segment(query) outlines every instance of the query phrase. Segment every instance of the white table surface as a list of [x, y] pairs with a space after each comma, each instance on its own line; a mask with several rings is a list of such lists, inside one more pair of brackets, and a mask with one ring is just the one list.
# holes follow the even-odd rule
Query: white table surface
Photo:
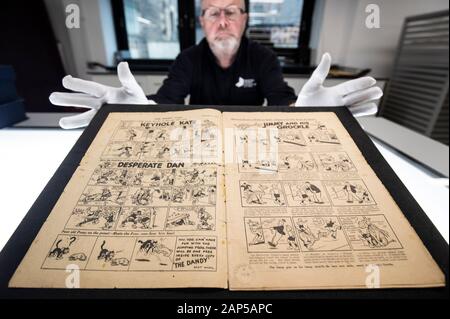
[[[0, 130], [0, 213], [2, 218], [0, 224], [0, 249], [2, 249], [32, 205], [81, 134], [83, 130], [41, 129], [8, 128]], [[446, 240], [448, 243], [449, 237], [449, 198], [448, 179], [444, 180], [435, 178], [420, 166], [412, 162], [382, 143], [375, 141], [377, 147]]]

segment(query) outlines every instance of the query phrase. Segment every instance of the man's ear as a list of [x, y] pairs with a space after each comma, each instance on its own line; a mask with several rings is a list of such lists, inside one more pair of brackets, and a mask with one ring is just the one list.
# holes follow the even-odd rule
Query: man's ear
[[204, 23], [203, 16], [199, 16], [199, 21], [202, 28], [204, 28]]

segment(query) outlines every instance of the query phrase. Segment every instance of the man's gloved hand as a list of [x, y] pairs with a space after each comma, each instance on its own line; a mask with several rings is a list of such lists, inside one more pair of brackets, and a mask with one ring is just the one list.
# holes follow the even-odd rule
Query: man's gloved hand
[[123, 87], [117, 88], [108, 86], [93, 82], [75, 78], [69, 75], [63, 78], [63, 86], [67, 89], [82, 93], [67, 93], [55, 92], [50, 95], [49, 99], [53, 105], [87, 108], [91, 110], [78, 115], [62, 118], [59, 123], [62, 128], [67, 129], [73, 129], [87, 126], [97, 111], [104, 103], [117, 104], [157, 104], [153, 101], [147, 99], [142, 89], [137, 82], [131, 72], [127, 62], [120, 62], [117, 68], [118, 78]]
[[371, 77], [364, 77], [348, 81], [333, 87], [324, 87], [323, 84], [329, 72], [331, 65], [331, 56], [326, 52], [322, 58], [321, 62], [313, 73], [311, 77], [303, 87], [300, 92], [295, 106], [348, 106], [353, 115], [357, 117], [376, 114], [378, 109], [376, 104], [372, 101], [382, 98], [383, 92], [379, 87], [375, 87], [376, 80]]

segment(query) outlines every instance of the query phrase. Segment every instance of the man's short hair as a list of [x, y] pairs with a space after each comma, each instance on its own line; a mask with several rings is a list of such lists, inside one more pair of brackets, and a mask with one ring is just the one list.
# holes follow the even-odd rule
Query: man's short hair
[[[243, 7], [244, 11], [247, 11], [247, 4], [246, 6], [247, 1], [245, 0], [241, 0], [242, 5], [242, 9]], [[205, 0], [202, 0], [202, 4], [203, 4], [203, 1]], [[202, 7], [204, 6], [200, 6]]]

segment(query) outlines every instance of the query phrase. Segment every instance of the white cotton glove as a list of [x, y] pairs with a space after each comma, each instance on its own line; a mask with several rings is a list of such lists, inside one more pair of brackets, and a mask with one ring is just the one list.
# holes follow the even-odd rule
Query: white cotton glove
[[300, 92], [297, 100], [294, 106], [347, 106], [354, 116], [358, 117], [376, 114], [378, 109], [376, 104], [372, 102], [379, 99], [383, 96], [383, 92], [379, 87], [375, 87], [376, 81], [373, 77], [363, 77], [345, 82], [341, 84], [331, 87], [324, 87], [323, 84], [329, 72], [331, 65], [331, 56], [326, 52], [322, 58], [320, 63]]
[[52, 104], [61, 106], [80, 107], [90, 109], [90, 110], [81, 114], [73, 116], [61, 118], [58, 124], [64, 129], [73, 129], [87, 126], [94, 116], [98, 109], [105, 103], [114, 104], [140, 104], [144, 105], [157, 104], [153, 101], [147, 99], [142, 89], [137, 82], [131, 72], [127, 62], [120, 62], [117, 67], [118, 78], [122, 85], [120, 88], [112, 87], [93, 82], [75, 78], [69, 75], [63, 78], [62, 83], [66, 89], [82, 93], [69, 93], [55, 92], [50, 95], [49, 99]]

